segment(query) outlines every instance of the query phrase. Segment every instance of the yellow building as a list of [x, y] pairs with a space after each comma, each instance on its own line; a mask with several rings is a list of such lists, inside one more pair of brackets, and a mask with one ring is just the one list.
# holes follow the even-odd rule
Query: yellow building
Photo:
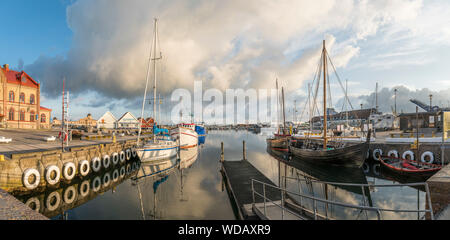
[[40, 85], [26, 73], [22, 71], [20, 72], [14, 71], [10, 69], [8, 64], [5, 64], [0, 71], [0, 126], [4, 128], [14, 128], [33, 129], [50, 128], [51, 109], [40, 106]]
[[81, 119], [77, 121], [77, 123], [79, 126], [92, 127], [96, 127], [97, 125], [97, 120], [93, 119], [91, 114], [88, 114], [87, 117]]

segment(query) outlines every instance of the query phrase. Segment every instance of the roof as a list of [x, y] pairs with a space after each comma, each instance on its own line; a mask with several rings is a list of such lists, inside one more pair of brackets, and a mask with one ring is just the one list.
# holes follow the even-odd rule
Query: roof
[[40, 110], [51, 111], [53, 110], [51, 109], [40, 106]]
[[138, 121], [131, 112], [126, 112], [126, 113], [122, 115], [123, 116], [119, 118], [118, 122], [121, 122], [127, 115], [132, 118], [132, 121], [138, 122]]
[[[6, 70], [2, 68], [1, 68], [7, 80], [7, 83], [17, 84], [19, 85], [26, 86], [30, 87], [37, 88], [39, 87], [39, 83], [38, 83], [26, 73], [23, 71], [19, 72], [12, 70]], [[23, 76], [25, 79], [26, 77], [26, 81], [22, 81]]]
[[97, 120], [97, 122], [101, 121], [101, 119], [106, 117], [108, 114], [114, 121], [118, 121], [117, 120], [113, 114], [109, 111], [107, 111], [104, 115]]

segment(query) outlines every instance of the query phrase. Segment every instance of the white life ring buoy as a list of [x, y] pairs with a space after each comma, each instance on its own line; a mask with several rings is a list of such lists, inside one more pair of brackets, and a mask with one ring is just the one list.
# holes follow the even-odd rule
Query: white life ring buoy
[[75, 176], [76, 172], [76, 167], [74, 163], [72, 162], [68, 162], [64, 164], [63, 169], [63, 175], [64, 179], [71, 181]]
[[125, 152], [124, 151], [120, 151], [119, 156], [119, 157], [121, 163], [125, 162]]
[[132, 148], [132, 154], [133, 158], [136, 158], [137, 154], [137, 152], [135, 148]]
[[[40, 175], [39, 171], [33, 168], [29, 168], [24, 171], [22, 179], [23, 184], [27, 189], [32, 190], [36, 188], [39, 185], [40, 181]], [[33, 176], [34, 176], [33, 180], [35, 181], [30, 182], [30, 177]]]
[[123, 178], [124, 177], [126, 173], [125, 166], [122, 166], [120, 169], [120, 177]]
[[129, 175], [132, 171], [131, 172], [132, 168], [131, 170], [131, 164], [128, 164], [126, 167], [126, 174]]
[[83, 177], [87, 176], [90, 170], [90, 166], [88, 161], [86, 160], [82, 160], [81, 162], [80, 160], [79, 167], [79, 171], [82, 177], [83, 175]]
[[366, 153], [366, 159], [369, 159], [370, 155], [370, 149], [368, 149]]
[[409, 156], [409, 160], [414, 160], [414, 153], [410, 150], [405, 151], [402, 155], [403, 160], [404, 159], [408, 159], [407, 157]]
[[66, 204], [70, 204], [74, 202], [76, 198], [77, 194], [77, 192], [74, 186], [70, 186], [64, 191], [63, 198], [63, 199]]
[[[424, 152], [421, 156], [421, 160], [422, 162], [432, 164], [434, 161], [434, 154], [432, 153], [433, 152], [428, 151]], [[427, 160], [424, 158], [429, 157], [429, 160]]]
[[92, 190], [95, 192], [99, 191], [101, 186], [101, 179], [98, 175], [97, 177], [95, 177], [92, 183]]
[[[51, 165], [46, 168], [45, 178], [48, 184], [53, 185], [57, 184], [59, 182], [61, 175], [61, 173], [57, 165]], [[54, 177], [53, 175], [54, 172]]]
[[33, 198], [28, 199], [25, 204], [27, 206], [33, 210], [37, 212], [41, 211], [40, 210], [40, 202], [38, 198], [36, 197], [31, 197]]
[[133, 162], [132, 165], [132, 170], [135, 171], [138, 169], [137, 163], [135, 162]]
[[370, 171], [370, 167], [368, 163], [366, 161], [365, 163], [364, 161], [363, 168], [364, 173], [368, 173]]
[[113, 182], [117, 182], [119, 178], [119, 170], [117, 169], [113, 171], [112, 178], [113, 178]]
[[101, 168], [102, 163], [101, 162], [100, 158], [98, 157], [94, 157], [92, 160], [92, 168], [94, 172], [99, 172]]
[[131, 155], [132, 155], [131, 151], [128, 147], [128, 149], [126, 149], [126, 159], [127, 161], [131, 159]]
[[86, 197], [89, 193], [90, 189], [89, 181], [87, 180], [83, 181], [80, 185], [79, 190], [80, 194], [82, 197]]
[[117, 165], [119, 161], [119, 154], [116, 152], [115, 151], [112, 155], [112, 159], [113, 165]]
[[103, 158], [103, 165], [106, 170], [110, 165], [110, 161], [111, 163], [110, 158], [110, 156], [108, 155], [104, 155]]
[[374, 160], [379, 161], [379, 157], [382, 156], [383, 152], [381, 149], [374, 149], [372, 153], [372, 156]]
[[379, 174], [380, 176], [379, 168], [380, 170], [380, 164], [374, 164], [373, 167], [373, 173], [378, 176]]
[[106, 173], [103, 177], [103, 185], [104, 187], [108, 187], [111, 181], [111, 178], [110, 173]]
[[390, 157], [393, 157], [398, 158], [399, 156], [398, 151], [396, 150], [390, 150], [387, 155]]
[[47, 210], [52, 211], [56, 210], [59, 206], [60, 205], [61, 197], [59, 193], [60, 192], [55, 191], [51, 193], [50, 193], [47, 198], [46, 201], [46, 206]]

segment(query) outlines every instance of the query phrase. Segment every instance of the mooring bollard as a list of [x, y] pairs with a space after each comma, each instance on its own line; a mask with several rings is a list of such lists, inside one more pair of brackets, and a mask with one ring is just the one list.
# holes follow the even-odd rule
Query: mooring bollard
[[224, 162], [224, 144], [225, 143], [221, 142], [221, 157], [220, 161], [223, 162]]
[[244, 139], [243, 144], [243, 160], [246, 160], [246, 156], [245, 145], [246, 144]]

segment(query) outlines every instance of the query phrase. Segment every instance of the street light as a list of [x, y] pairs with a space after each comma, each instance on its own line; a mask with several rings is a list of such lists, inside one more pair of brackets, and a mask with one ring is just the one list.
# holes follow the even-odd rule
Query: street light
[[394, 97], [395, 101], [394, 110], [395, 115], [397, 112], [397, 107], [396, 109], [397, 105], [396, 107], [397, 92], [399, 90], [395, 89], [394, 90], [394, 95], [395, 93]]
[[432, 96], [434, 95], [430, 94], [429, 96], [430, 100], [430, 110], [432, 110]]

